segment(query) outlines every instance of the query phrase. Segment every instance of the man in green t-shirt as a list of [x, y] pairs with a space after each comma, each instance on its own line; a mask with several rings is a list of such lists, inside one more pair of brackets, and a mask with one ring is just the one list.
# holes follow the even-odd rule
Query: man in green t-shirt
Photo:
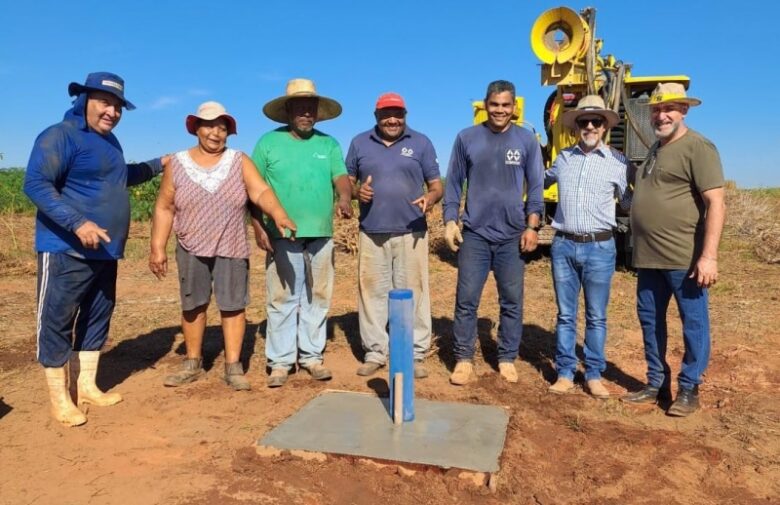
[[664, 83], [657, 86], [649, 100], [651, 123], [657, 139], [643, 165], [637, 173], [631, 218], [631, 225], [634, 238], [634, 266], [638, 269], [637, 310], [643, 333], [648, 383], [644, 390], [624, 396], [624, 401], [635, 403], [654, 403], [670, 399], [670, 368], [666, 360], [667, 338], [667, 308], [672, 295], [676, 300], [682, 322], [685, 353], [678, 379], [679, 388], [676, 399], [666, 412], [673, 416], [686, 416], [699, 409], [698, 388], [710, 356], [710, 336], [707, 289], [718, 280], [718, 247], [725, 218], [724, 178], [718, 152], [711, 142], [686, 126], [684, 120], [689, 108], [700, 104], [701, 100], [687, 97], [682, 83]]
[[317, 380], [329, 380], [333, 375], [323, 364], [323, 352], [326, 340], [326, 323], [333, 287], [333, 228], [334, 186], [338, 195], [337, 211], [342, 218], [352, 217], [351, 188], [340, 146], [334, 138], [314, 129], [315, 122], [336, 118], [341, 112], [341, 106], [334, 100], [318, 95], [313, 82], [306, 79], [293, 79], [288, 82], [285, 95], [269, 101], [262, 110], [269, 119], [286, 125], [264, 134], [256, 144], [252, 157], [261, 174], [271, 187], [289, 216], [299, 226], [294, 237], [282, 237], [267, 215], [262, 223], [254, 216], [252, 220], [258, 244], [266, 253], [267, 321], [266, 344], [267, 363], [271, 370], [268, 387], [280, 387], [286, 382], [290, 369], [297, 363]]

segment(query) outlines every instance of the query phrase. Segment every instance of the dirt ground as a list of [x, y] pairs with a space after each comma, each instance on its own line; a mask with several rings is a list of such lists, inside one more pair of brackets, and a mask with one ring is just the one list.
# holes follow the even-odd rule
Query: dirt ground
[[[780, 266], [758, 263], [747, 245], [729, 238], [721, 249], [721, 281], [711, 292], [713, 353], [701, 392], [703, 410], [686, 419], [668, 418], [660, 407], [629, 407], [615, 399], [596, 401], [582, 392], [561, 398], [545, 392], [555, 375], [553, 367], [555, 309], [548, 258], [542, 255], [529, 262], [526, 275], [525, 329], [518, 361], [519, 383], [509, 385], [498, 380], [495, 338], [498, 309], [492, 276], [485, 289], [479, 315], [478, 381], [462, 388], [448, 385], [456, 272], [451, 255], [433, 251], [430, 265], [435, 339], [427, 363], [432, 376], [416, 383], [416, 395], [421, 398], [506, 406], [511, 414], [496, 493], [467, 484], [452, 471], [423, 469], [408, 477], [391, 468], [375, 468], [348, 458], [330, 457], [324, 462], [307, 461], [288, 455], [265, 459], [255, 453], [255, 442], [325, 389], [382, 392], [382, 383], [354, 375], [362, 354], [357, 321], [356, 258], [342, 250], [336, 253], [336, 287], [331, 312], [326, 362], [335, 374], [329, 384], [312, 381], [306, 373], [295, 374], [283, 389], [265, 388], [263, 257], [257, 252], [252, 259], [252, 299], [243, 355], [253, 390], [239, 393], [228, 390], [221, 378], [223, 360], [218, 314], [211, 308], [205, 347], [207, 377], [183, 388], [163, 388], [163, 377], [178, 366], [183, 355], [176, 276], [158, 282], [146, 269], [149, 225], [134, 223], [125, 261], [119, 266], [118, 303], [98, 377], [101, 388], [122, 392], [125, 401], [113, 407], [90, 407], [84, 427], [66, 428], [51, 419], [43, 372], [35, 359], [35, 265], [32, 251], [32, 217], [3, 218], [0, 254], [0, 504], [420, 504], [780, 504], [780, 345]], [[640, 332], [635, 313], [635, 276], [626, 271], [615, 274], [609, 314], [607, 386], [616, 396], [642, 386], [645, 370]], [[680, 328], [674, 308], [670, 312], [670, 361], [676, 373], [683, 353]]]

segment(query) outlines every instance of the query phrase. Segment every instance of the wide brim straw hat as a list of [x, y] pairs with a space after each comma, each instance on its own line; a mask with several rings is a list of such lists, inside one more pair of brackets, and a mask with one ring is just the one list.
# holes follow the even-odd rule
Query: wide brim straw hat
[[235, 120], [226, 110], [222, 104], [214, 101], [209, 101], [201, 104], [195, 114], [188, 115], [185, 122], [187, 131], [191, 134], [196, 135], [200, 120], [204, 120], [208, 121], [223, 118], [225, 119], [228, 125], [228, 135], [237, 134], [237, 125]]
[[651, 106], [666, 103], [683, 103], [692, 106], [697, 106], [702, 103], [700, 99], [688, 97], [684, 85], [680, 83], [659, 83], [652, 93], [649, 100], [645, 105]]
[[606, 129], [610, 129], [619, 123], [619, 115], [615, 112], [606, 108], [603, 99], [597, 95], [585, 95], [578, 103], [575, 109], [564, 112], [562, 119], [563, 125], [573, 130], [576, 128], [576, 120], [583, 115], [599, 115], [605, 118], [606, 122]]
[[275, 98], [264, 105], [263, 112], [268, 118], [276, 122], [288, 124], [288, 117], [286, 106], [287, 101], [294, 98], [318, 98], [318, 105], [317, 120], [322, 121], [332, 119], [338, 117], [342, 111], [341, 105], [335, 100], [317, 94], [314, 82], [308, 79], [297, 78], [290, 80], [287, 84], [285, 95]]

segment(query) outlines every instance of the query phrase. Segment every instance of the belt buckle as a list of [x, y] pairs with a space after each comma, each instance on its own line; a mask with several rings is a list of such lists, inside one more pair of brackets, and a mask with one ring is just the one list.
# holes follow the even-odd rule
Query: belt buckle
[[586, 235], [590, 238], [589, 242], [596, 242], [596, 233], [594, 232], [592, 232]]

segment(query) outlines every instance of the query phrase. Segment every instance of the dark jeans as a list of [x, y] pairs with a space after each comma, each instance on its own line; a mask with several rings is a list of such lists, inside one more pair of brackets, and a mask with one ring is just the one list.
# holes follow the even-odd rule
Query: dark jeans
[[454, 353], [457, 361], [473, 359], [477, 334], [477, 312], [483, 288], [489, 272], [493, 271], [498, 289], [500, 309], [500, 321], [498, 331], [498, 362], [511, 362], [516, 359], [522, 334], [524, 261], [519, 252], [519, 243], [517, 239], [499, 243], [489, 242], [470, 230], [463, 229], [463, 242], [458, 253], [458, 277], [453, 329], [455, 346]]
[[678, 382], [681, 387], [689, 389], [701, 383], [701, 377], [708, 364], [710, 352], [710, 333], [708, 309], [708, 294], [706, 289], [697, 286], [696, 279], [689, 278], [689, 272], [684, 270], [639, 269], [637, 288], [637, 312], [642, 327], [646, 360], [648, 368], [647, 375], [648, 384], [657, 387], [667, 386], [670, 382], [670, 368], [666, 361], [667, 339], [667, 310], [672, 295], [676, 300], [683, 327], [684, 355]]
[[107, 339], [111, 317], [114, 309], [116, 294], [117, 260], [87, 260], [73, 257], [63, 253], [38, 253], [37, 359], [44, 367], [61, 367], [68, 361], [71, 351], [96, 351], [101, 349]]

